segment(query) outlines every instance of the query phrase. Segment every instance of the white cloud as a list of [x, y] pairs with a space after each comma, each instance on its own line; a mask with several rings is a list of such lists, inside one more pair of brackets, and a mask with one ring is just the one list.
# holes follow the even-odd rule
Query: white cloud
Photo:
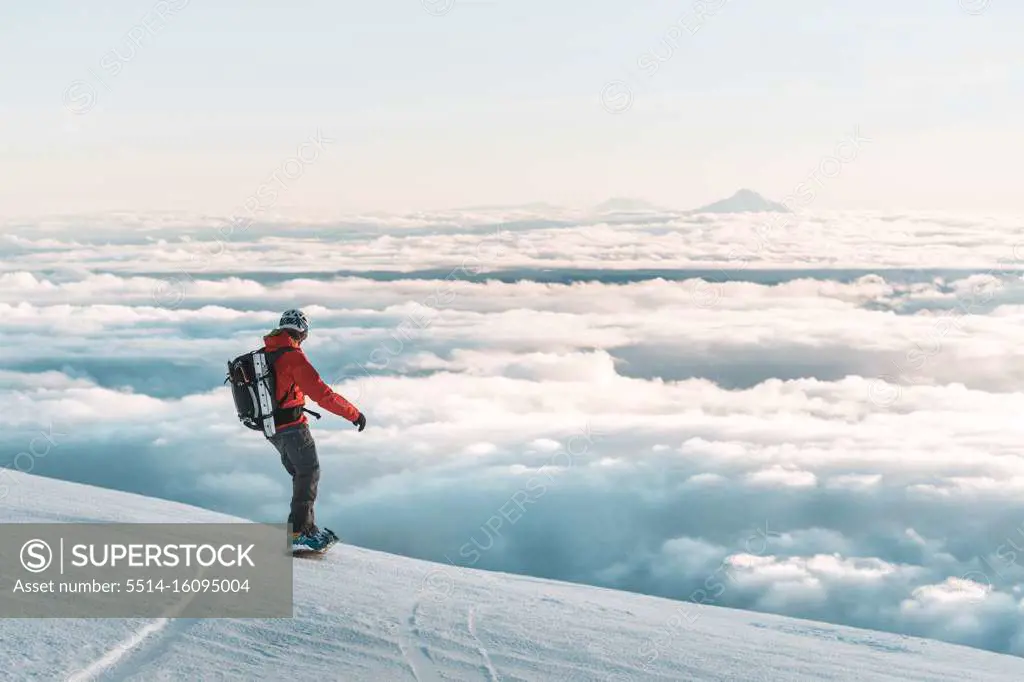
[[105, 216], [101, 220], [82, 217], [52, 219], [46, 227], [47, 236], [41, 238], [39, 226], [16, 223], [5, 226], [8, 255], [2, 266], [8, 271], [63, 268], [65, 263], [113, 272], [225, 273], [251, 271], [274, 272], [328, 272], [339, 270], [448, 268], [470, 271], [529, 266], [619, 268], [657, 267], [662, 268], [700, 267], [734, 273], [760, 267], [949, 267], [989, 268], [1002, 264], [1018, 264], [1022, 254], [1013, 217], [964, 221], [939, 215], [892, 216], [876, 212], [817, 212], [810, 214], [689, 215], [679, 212], [655, 213], [612, 223], [582, 211], [508, 213], [494, 210], [428, 213], [411, 216], [353, 217], [330, 223], [259, 224], [243, 230], [231, 228], [224, 219], [195, 216], [152, 218]]
[[762, 469], [747, 475], [747, 481], [754, 486], [806, 487], [814, 487], [817, 483], [817, 478], [812, 472], [790, 469], [777, 465], [766, 469]]

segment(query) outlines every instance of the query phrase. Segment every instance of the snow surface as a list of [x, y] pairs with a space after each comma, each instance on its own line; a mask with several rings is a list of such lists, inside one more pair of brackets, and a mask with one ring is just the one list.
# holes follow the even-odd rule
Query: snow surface
[[[1024, 660], [945, 643], [583, 586], [447, 566], [341, 545], [323, 559], [296, 559], [294, 583], [295, 611], [292, 619], [244, 620], [147, 619], [7, 619], [0, 621], [0, 678], [7, 680], [229, 680], [508, 681], [557, 680], [561, 682], [649, 680], [753, 681], [884, 680], [1015, 681], [1024, 679]], [[0, 522], [246, 522], [240, 519], [172, 502], [10, 472], [5, 481], [7, 495], [0, 502]]]

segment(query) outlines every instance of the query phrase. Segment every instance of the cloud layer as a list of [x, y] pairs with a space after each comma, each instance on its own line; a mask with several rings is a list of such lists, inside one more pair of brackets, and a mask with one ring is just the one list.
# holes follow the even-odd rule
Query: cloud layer
[[[825, 225], [844, 258], [815, 254], [796, 227], [754, 263], [859, 263], [879, 274], [793, 274], [765, 284], [748, 268], [731, 266], [718, 277], [653, 278], [627, 269], [706, 263], [757, 229], [757, 218], [650, 215], [603, 228], [615, 236], [598, 245], [576, 215], [511, 216], [532, 225], [506, 233], [530, 236], [536, 255], [510, 251], [504, 266], [618, 270], [617, 280], [478, 282], [460, 276], [423, 278], [256, 276], [271, 271], [377, 270], [385, 261], [405, 270], [452, 267], [489, 225], [479, 214], [377, 220], [374, 237], [330, 236], [336, 226], [299, 225], [295, 240], [256, 231], [171, 298], [164, 268], [179, 262], [182, 234], [209, 248], [211, 224], [149, 217], [71, 232], [65, 224], [11, 226], [4, 235], [0, 296], [0, 410], [6, 416], [0, 466], [190, 502], [262, 520], [279, 521], [287, 508], [289, 484], [272, 448], [238, 424], [222, 380], [226, 360], [256, 345], [285, 307], [304, 306], [314, 325], [307, 351], [326, 379], [368, 414], [370, 427], [362, 434], [330, 416], [314, 426], [323, 469], [318, 518], [353, 543], [431, 559], [922, 635], [1024, 655], [1021, 602], [1024, 579], [1024, 429], [1022, 289], [1018, 275], [989, 270], [999, 259], [1013, 260], [1013, 236], [994, 221], [928, 216], [800, 216], [800, 226]], [[932, 253], [936, 263], [979, 266], [976, 273], [922, 272]], [[662, 255], [656, 234], [670, 225], [682, 236]]]
[[526, 207], [392, 216], [353, 216], [345, 220], [312, 224], [264, 223], [243, 216], [233, 219], [168, 214], [55, 217], [45, 222], [6, 222], [0, 236], [1, 272], [48, 269], [75, 272], [85, 269], [124, 273], [159, 273], [188, 281], [230, 273], [311, 273], [382, 270], [406, 271], [434, 268], [461, 268], [474, 272], [520, 267], [624, 269], [647, 268], [707, 268], [728, 274], [755, 268], [968, 268], [1019, 267], [1024, 263], [1024, 243], [1019, 239], [1018, 216], [965, 217], [936, 214], [893, 214], [842, 211], [783, 214], [697, 214], [675, 211], [614, 213], [552, 208], [534, 209]]

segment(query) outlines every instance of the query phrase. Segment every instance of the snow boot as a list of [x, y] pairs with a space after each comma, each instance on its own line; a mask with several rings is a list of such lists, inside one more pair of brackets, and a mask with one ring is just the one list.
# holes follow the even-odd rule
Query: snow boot
[[292, 551], [322, 551], [327, 545], [326, 538], [321, 531], [318, 530], [311, 533], [292, 533], [291, 539], [292, 541]]

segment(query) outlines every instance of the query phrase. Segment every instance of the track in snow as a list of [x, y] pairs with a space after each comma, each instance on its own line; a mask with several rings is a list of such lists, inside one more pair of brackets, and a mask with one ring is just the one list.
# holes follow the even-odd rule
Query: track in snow
[[412, 672], [414, 678], [419, 682], [442, 682], [437, 673], [427, 645], [423, 644], [417, 620], [421, 602], [416, 601], [411, 610], [404, 629], [399, 635], [399, 647]]
[[[192, 592], [166, 611], [163, 617], [158, 618], [147, 624], [127, 638], [119, 642], [102, 656], [86, 666], [68, 676], [65, 682], [91, 682], [98, 679], [103, 672], [117, 668], [122, 670], [121, 679], [132, 669], [131, 659], [144, 648], [145, 644], [158, 635], [166, 637], [171, 623], [176, 623], [170, 631], [179, 629], [180, 625], [195, 622], [195, 619], [176, 619], [178, 615], [194, 600], [199, 593]], [[206, 572], [206, 567], [200, 567], [194, 577], [201, 578]]]
[[105, 654], [82, 669], [73, 673], [67, 677], [66, 682], [90, 682], [98, 677], [102, 673], [117, 665], [121, 660], [130, 655], [143, 643], [149, 638], [164, 629], [171, 620], [167, 618], [161, 618], [148, 624], [139, 630], [130, 637], [118, 643]]
[[490, 682], [500, 682], [500, 678], [491, 660], [488, 652], [479, 637], [476, 630], [476, 615], [474, 606], [470, 606], [467, 612], [467, 628], [477, 647], [477, 650], [483, 660]]

